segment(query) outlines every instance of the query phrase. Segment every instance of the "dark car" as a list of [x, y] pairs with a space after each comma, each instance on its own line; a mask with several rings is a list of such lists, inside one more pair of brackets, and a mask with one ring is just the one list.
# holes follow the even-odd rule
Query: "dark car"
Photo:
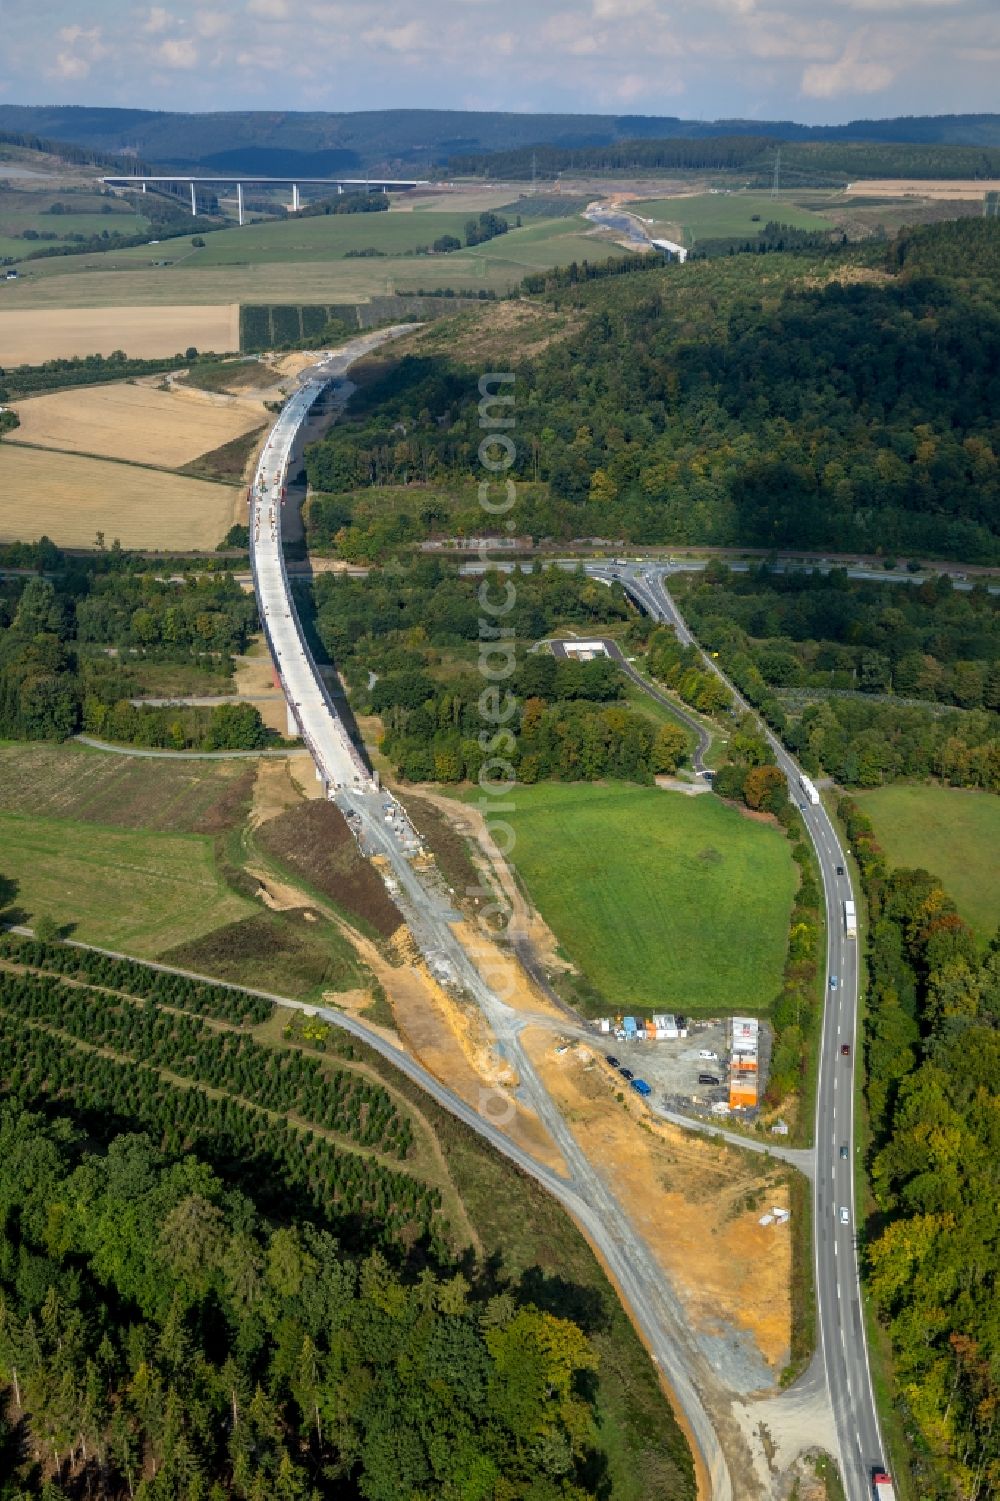
[[621, 1076], [630, 1082], [634, 1077], [633, 1071], [632, 1071], [626, 1067], [621, 1067], [620, 1070]]
[[849, 1150], [846, 1143], [840, 1146], [839, 1155], [841, 1159], [847, 1159], [849, 1155]]
[[846, 1043], [840, 1045], [841, 1047], [840, 1051], [842, 1057], [850, 1057], [850, 1045]]
[[607, 1055], [607, 1061], [610, 1066], [617, 1069], [620, 1065], [619, 1059], [612, 1055]]
[[698, 1083], [705, 1085], [717, 1085], [721, 1082], [717, 1076], [706, 1073], [701, 1073], [698, 1077]]
[[836, 873], [839, 877], [844, 875], [844, 867], [841, 865], [836, 865]]

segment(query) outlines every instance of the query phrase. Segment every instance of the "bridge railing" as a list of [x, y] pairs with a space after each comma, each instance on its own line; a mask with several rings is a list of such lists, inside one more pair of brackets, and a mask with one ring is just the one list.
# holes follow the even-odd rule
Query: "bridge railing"
[[[277, 554], [283, 590], [297, 639], [346, 753], [357, 772], [365, 780], [371, 780], [372, 774], [351, 738], [319, 669], [305, 634], [292, 593], [281, 541], [281, 508], [279, 495], [275, 505], [278, 536]], [[302, 413], [289, 435], [286, 455], [290, 455], [292, 446], [306, 416], [328, 383], [315, 381], [306, 383], [292, 400], [309, 395], [302, 403]], [[286, 701], [303, 740], [328, 783], [335, 780], [331, 769], [324, 766], [322, 756], [306, 730], [293, 702], [286, 692]], [[254, 546], [251, 537], [251, 573], [256, 595], [260, 601], [259, 581]], [[261, 615], [265, 636], [273, 661], [277, 664], [278, 659], [266, 616]], [[277, 433], [283, 423], [280, 416], [271, 433]], [[258, 476], [264, 461], [263, 453], [257, 470]]]

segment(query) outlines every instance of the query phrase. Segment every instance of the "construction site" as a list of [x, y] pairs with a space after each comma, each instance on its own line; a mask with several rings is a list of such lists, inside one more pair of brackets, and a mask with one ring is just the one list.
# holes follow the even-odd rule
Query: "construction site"
[[605, 1055], [634, 1091], [647, 1099], [651, 1107], [723, 1118], [731, 1116], [750, 1123], [756, 1120], [766, 1086], [771, 1040], [770, 1028], [756, 1017], [736, 1017], [717, 1019], [691, 1019], [668, 1012], [645, 1017], [600, 1018], [594, 1025], [600, 1042], [605, 1045]]

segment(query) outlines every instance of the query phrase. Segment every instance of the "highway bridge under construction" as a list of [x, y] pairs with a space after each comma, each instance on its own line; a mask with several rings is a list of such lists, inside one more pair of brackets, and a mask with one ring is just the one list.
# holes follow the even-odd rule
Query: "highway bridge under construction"
[[[517, 1108], [503, 1088], [482, 1087], [474, 1129], [538, 1181], [571, 1213], [605, 1264], [685, 1420], [703, 1466], [704, 1492], [715, 1501], [763, 1493], [748, 1483], [749, 1451], [729, 1420], [741, 1402], [719, 1375], [644, 1237], [627, 1217], [612, 1184], [597, 1173], [541, 1080], [521, 1039], [532, 1017], [510, 1006], [494, 987], [494, 971], [458, 940], [459, 914], [440, 885], [424, 881], [412, 862], [418, 843], [401, 804], [383, 790], [352, 739], [315, 663], [293, 600], [281, 549], [282, 511], [290, 476], [300, 461], [308, 417], [331, 382], [343, 380], [352, 362], [412, 324], [362, 336], [305, 372], [265, 443], [249, 497], [251, 567], [261, 618], [288, 706], [289, 728], [302, 734], [327, 795], [341, 809], [365, 854], [378, 857], [385, 880], [432, 974], [445, 986], [454, 986], [479, 1006], [498, 1050], [518, 1078], [517, 1104], [534, 1112], [566, 1165], [563, 1173], [540, 1163], [515, 1144], [504, 1128]], [[820, 1345], [805, 1375], [779, 1397], [741, 1404], [750, 1423], [764, 1418], [777, 1444], [787, 1416], [792, 1457], [801, 1452], [803, 1435], [838, 1458], [848, 1501], [870, 1500], [873, 1471], [882, 1469], [882, 1442], [868, 1364], [854, 1236], [853, 1096], [848, 1058], [855, 1040], [857, 1001], [857, 942], [846, 942], [839, 916], [844, 898], [853, 896], [840, 839], [821, 802], [802, 804], [804, 823], [818, 858], [828, 909], [827, 975], [840, 974], [839, 989], [830, 988], [824, 1013], [814, 1148], [794, 1155], [814, 1185], [813, 1229]], [[639, 562], [624, 566], [589, 563], [590, 576], [618, 580], [642, 610], [674, 628], [681, 643], [695, 644], [666, 587], [667, 566]], [[795, 786], [802, 769], [770, 735], [779, 765]], [[701, 653], [708, 668], [723, 677], [718, 665]], [[741, 709], [752, 711], [727, 683]]]

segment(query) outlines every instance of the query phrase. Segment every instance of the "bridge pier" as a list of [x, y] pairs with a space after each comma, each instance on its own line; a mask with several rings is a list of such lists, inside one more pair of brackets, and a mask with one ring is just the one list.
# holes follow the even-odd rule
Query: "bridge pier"
[[292, 189], [292, 212], [297, 213], [300, 208], [300, 192], [298, 184], [293, 184]]
[[238, 222], [239, 226], [243, 226], [244, 222], [244, 209], [243, 186], [241, 181], [236, 183], [237, 193]]
[[293, 739], [298, 738], [300, 734], [300, 730], [295, 718], [292, 706], [286, 699], [286, 725], [288, 738]]
[[194, 181], [191, 179], [190, 184], [191, 212], [193, 217], [197, 217], [197, 209], [196, 190]]

